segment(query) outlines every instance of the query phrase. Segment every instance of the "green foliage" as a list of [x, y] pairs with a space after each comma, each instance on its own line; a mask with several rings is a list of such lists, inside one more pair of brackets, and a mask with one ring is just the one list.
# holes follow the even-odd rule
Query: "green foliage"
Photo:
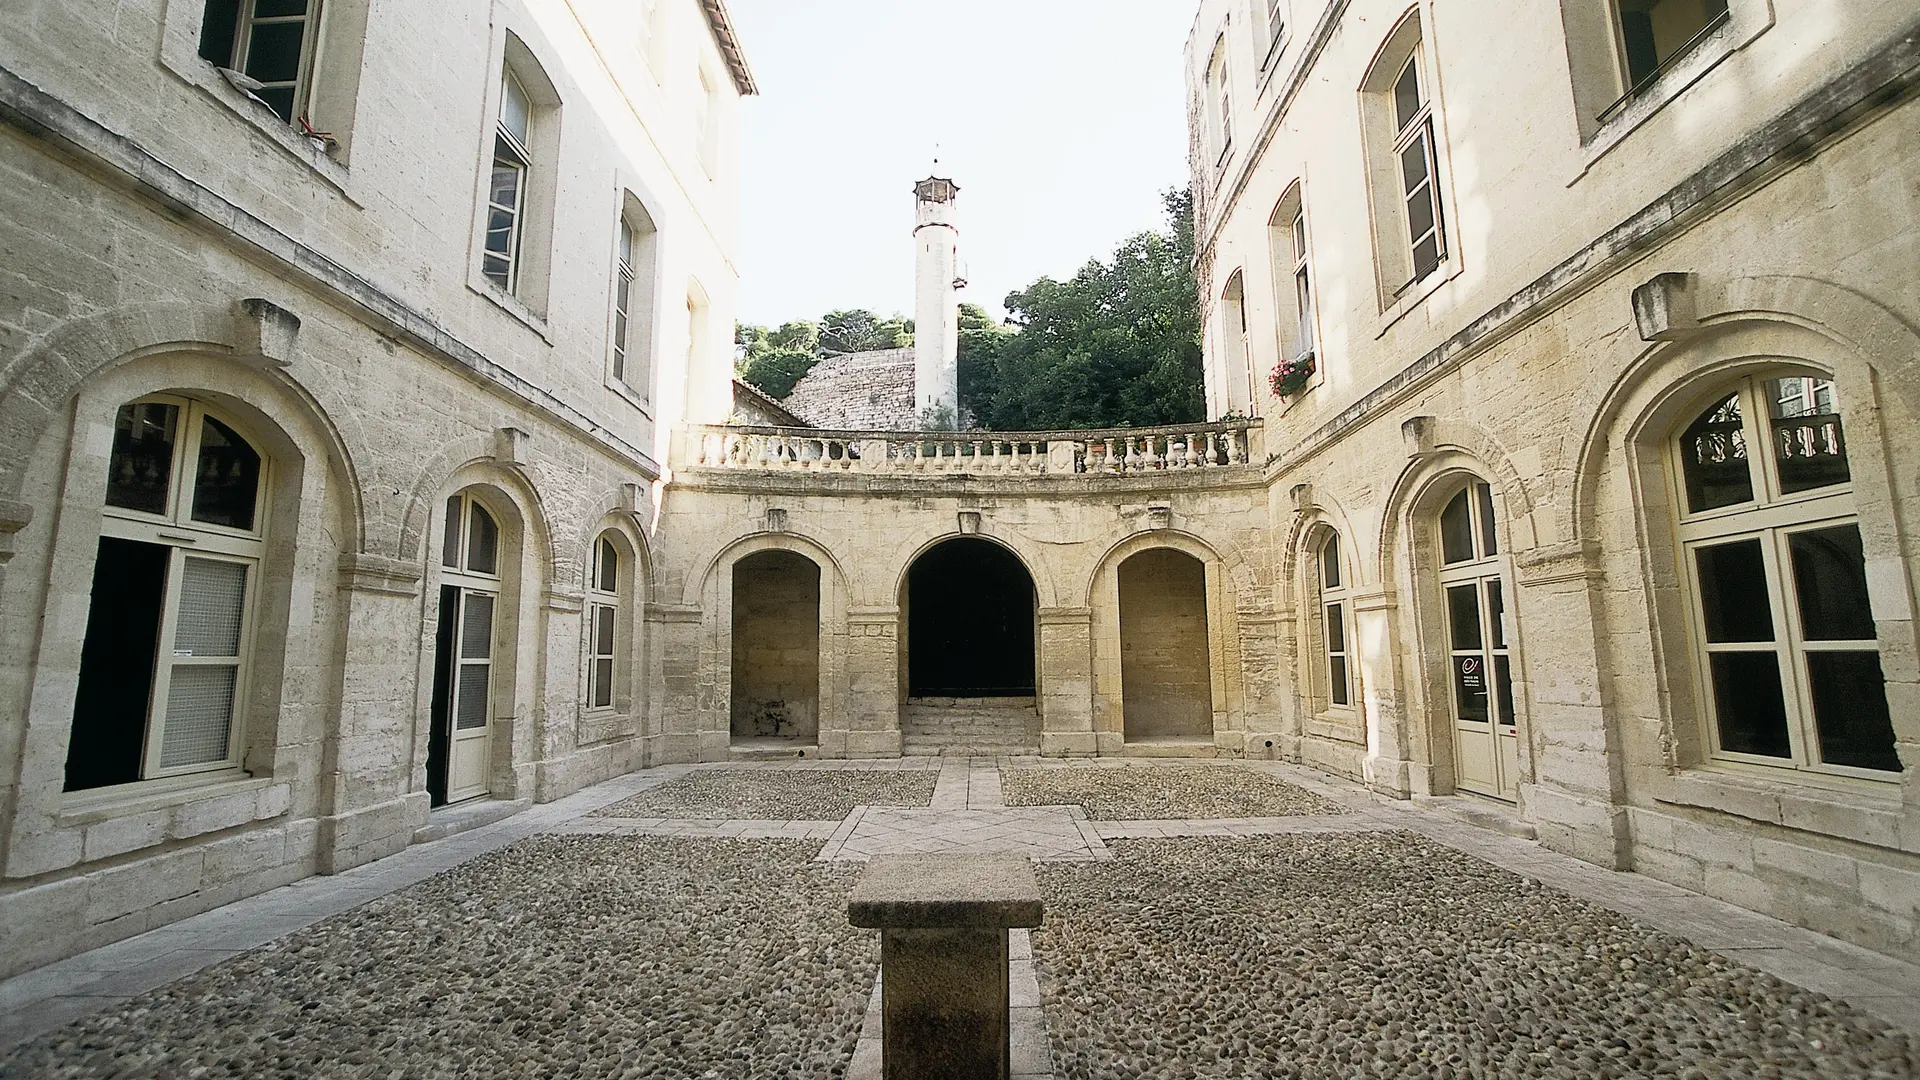
[[786, 347], [767, 347], [746, 361], [739, 378], [775, 399], [784, 399], [792, 390], [795, 384], [819, 361], [812, 351]]
[[899, 316], [883, 321], [870, 311], [862, 309], [829, 311], [821, 320], [817, 348], [827, 355], [907, 347], [913, 343], [913, 321]]
[[1163, 195], [1169, 225], [1164, 231], [1141, 233], [1124, 241], [1107, 261], [1091, 260], [1067, 283], [1043, 278], [1005, 298], [1013, 330], [994, 327], [977, 308], [972, 330], [963, 312], [959, 370], [961, 406], [982, 427], [1004, 431], [1144, 426], [1196, 422], [1204, 418], [1198, 294], [1193, 269], [1192, 200], [1186, 191]]

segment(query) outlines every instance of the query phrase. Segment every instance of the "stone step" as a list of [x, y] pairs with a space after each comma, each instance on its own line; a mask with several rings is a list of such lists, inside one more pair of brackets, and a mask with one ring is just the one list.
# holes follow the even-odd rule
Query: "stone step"
[[903, 732], [945, 733], [1009, 731], [1024, 731], [1037, 735], [1042, 727], [1037, 717], [1008, 719], [994, 718], [980, 718], [950, 721], [921, 718], [908, 718], [902, 724]]
[[1038, 704], [1034, 696], [1009, 696], [1005, 697], [910, 697], [906, 703], [908, 709], [920, 708], [935, 709], [972, 709], [995, 710], [1010, 708], [1034, 708]]
[[939, 744], [924, 743], [911, 739], [903, 740], [903, 756], [960, 756], [981, 757], [1034, 756], [1039, 754], [1039, 744], [1037, 739], [1031, 742], [990, 742], [986, 741]]

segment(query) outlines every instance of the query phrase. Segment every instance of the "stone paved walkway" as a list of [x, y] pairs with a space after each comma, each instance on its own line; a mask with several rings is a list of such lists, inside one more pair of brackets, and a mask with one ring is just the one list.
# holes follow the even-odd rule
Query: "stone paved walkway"
[[[1401, 829], [1603, 907], [1805, 989], [1818, 991], [1920, 1038], [1920, 968], [1638, 875], [1612, 872], [1548, 851], [1534, 842], [1490, 831], [1424, 804], [1385, 802], [1350, 784], [1284, 764], [1253, 762], [1225, 765], [1264, 774], [1343, 811], [1270, 817], [1092, 820], [1080, 806], [1006, 807], [1000, 768], [1058, 767], [1038, 761], [942, 758], [850, 763], [818, 761], [665, 767], [617, 779], [491, 824], [429, 843], [337, 876], [316, 877], [0, 982], [0, 1074], [9, 1048], [48, 1030], [120, 1003], [537, 834], [576, 834], [819, 841], [816, 862], [841, 863], [893, 852], [1017, 852], [1051, 864], [1106, 864], [1114, 855], [1107, 842], [1132, 843], [1166, 838], [1360, 834]], [[709, 793], [722, 774], [771, 771], [798, 773], [827, 770], [935, 772], [936, 779], [926, 808], [858, 806], [842, 818], [610, 816], [600, 812], [698, 772]], [[1052, 1075], [1042, 1010], [1025, 933], [1016, 936], [1016, 1072], [1029, 1077]], [[848, 1076], [877, 1075], [877, 1015], [871, 1013]], [[1077, 768], [1181, 769], [1191, 766], [1101, 762], [1078, 763]]]

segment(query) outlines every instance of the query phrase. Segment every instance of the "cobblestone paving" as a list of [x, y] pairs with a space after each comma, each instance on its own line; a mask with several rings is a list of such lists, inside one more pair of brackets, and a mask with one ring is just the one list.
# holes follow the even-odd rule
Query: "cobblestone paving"
[[858, 869], [809, 863], [818, 843], [571, 836], [531, 838], [26, 1043], [0, 1058], [0, 1076], [95, 1077], [639, 1077], [812, 1078], [844, 1075], [879, 965], [875, 935], [848, 927], [843, 909]]
[[1331, 815], [1347, 813], [1345, 808], [1295, 785], [1246, 769], [1230, 766], [1198, 765], [1191, 766], [1129, 767], [1065, 766], [1003, 769], [1002, 782], [1007, 806], [1080, 805], [1092, 820], [1239, 818], [1308, 815]]
[[929, 807], [938, 775], [938, 770], [851, 770], [829, 769], [767, 771], [739, 769], [710, 769], [697, 771], [596, 811], [599, 817], [749, 820], [838, 820], [859, 806]]
[[1036, 865], [1049, 914], [1032, 939], [1058, 1076], [1062, 1078], [1323, 1077], [1813, 1078], [1914, 1076], [1916, 1047], [1876, 1019], [1409, 833], [1372, 834], [1116, 841], [1113, 861]]

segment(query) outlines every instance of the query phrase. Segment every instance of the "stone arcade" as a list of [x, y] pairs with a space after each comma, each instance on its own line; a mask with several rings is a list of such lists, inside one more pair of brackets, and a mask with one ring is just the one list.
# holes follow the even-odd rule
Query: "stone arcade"
[[[1398, 799], [1476, 793], [1557, 852], [1663, 879], [1898, 956], [1920, 948], [1920, 662], [1914, 627], [1920, 361], [1916, 131], [1920, 33], [1908, 3], [1786, 4], [1587, 1], [1479, 10], [1421, 3], [1203, 0], [1188, 48], [1210, 421], [1170, 429], [1037, 433], [832, 431], [730, 425], [738, 106], [756, 87], [721, 0], [287, 3], [278, 17], [226, 0], [137, 0], [106, 21], [72, 5], [37, 5], [0, 40], [0, 656], [0, 974], [12, 974], [315, 874], [333, 874], [636, 770], [764, 753], [871, 759], [929, 750], [1277, 759], [1343, 775]], [[990, 602], [960, 621], [939, 566], [957, 566]]]

